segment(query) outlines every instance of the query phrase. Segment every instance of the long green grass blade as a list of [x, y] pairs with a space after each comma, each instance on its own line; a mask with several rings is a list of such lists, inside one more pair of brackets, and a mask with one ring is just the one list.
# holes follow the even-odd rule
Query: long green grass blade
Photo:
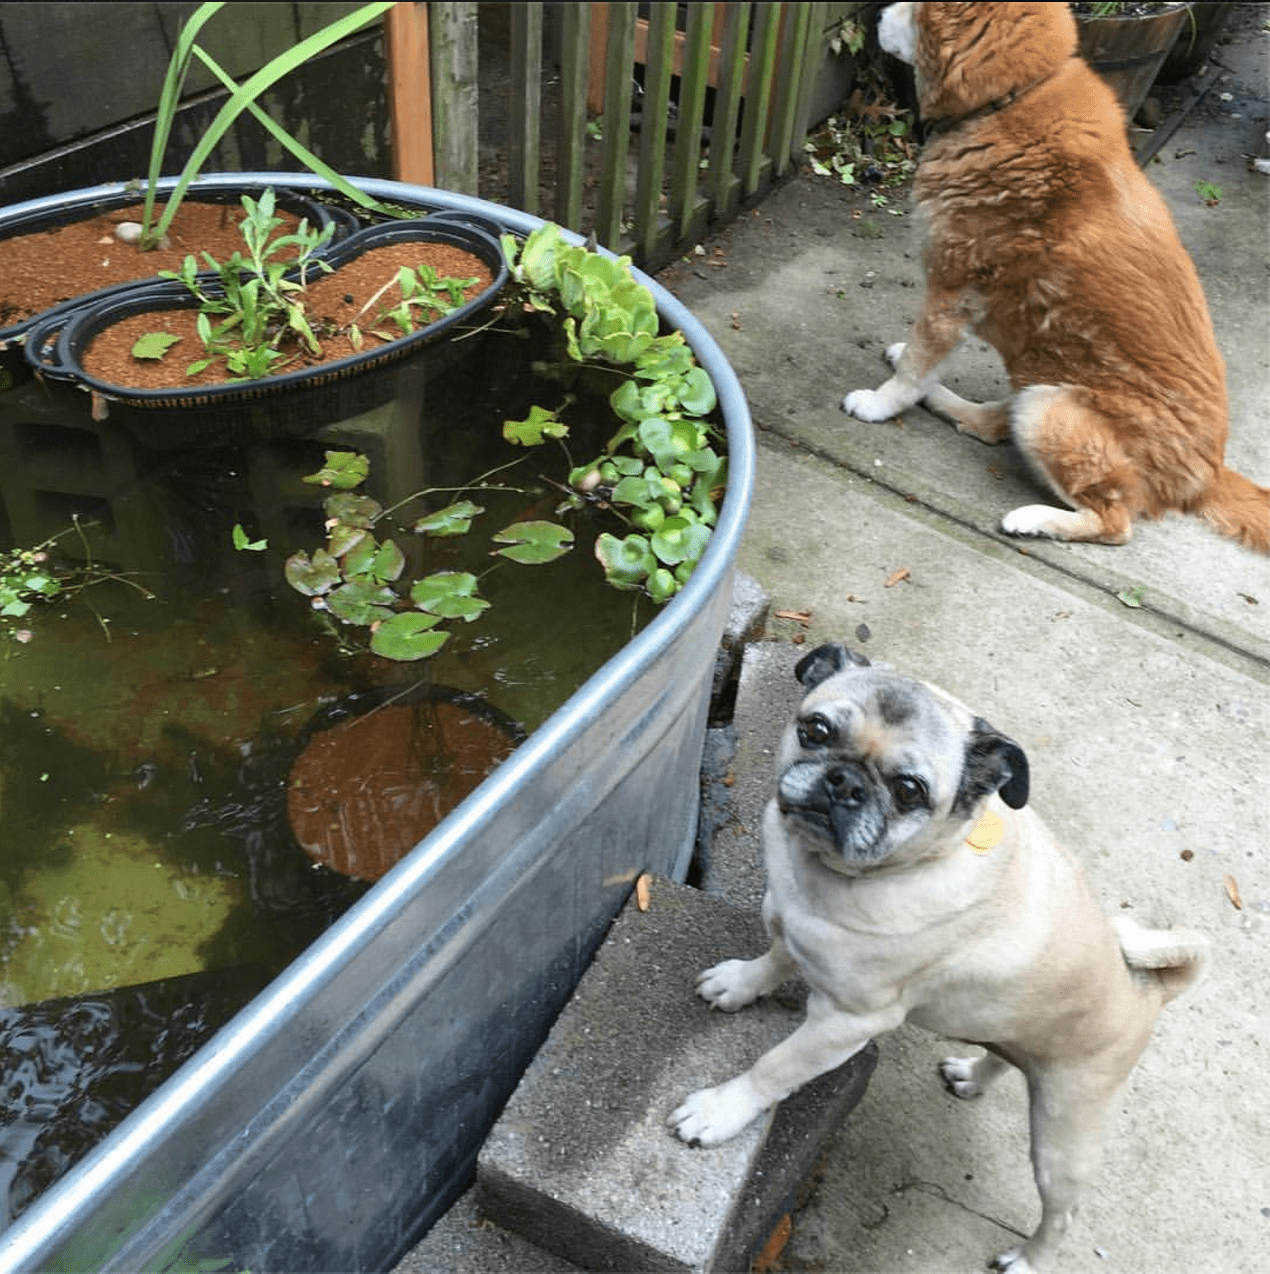
[[277, 56], [245, 81], [219, 111], [187, 161], [175, 188], [168, 198], [164, 213], [155, 231], [155, 238], [162, 239], [186, 191], [208, 157], [235, 119], [275, 82], [313, 56], [375, 20], [393, 6], [394, 0], [368, 4], [336, 21]]
[[[248, 102], [247, 109], [282, 146], [312, 172], [326, 180], [346, 197], [363, 207], [381, 213], [387, 211], [380, 202], [365, 194], [301, 143], [254, 102]], [[225, 72], [205, 50], [195, 45], [194, 53], [231, 93], [240, 86]]]
[[225, 0], [210, 0], [200, 6], [184, 25], [181, 30], [161, 88], [150, 155], [143, 219], [142, 247], [147, 247], [160, 236], [150, 234], [157, 183], [182, 89], [189, 69], [195, 38], [203, 25], [223, 7]]

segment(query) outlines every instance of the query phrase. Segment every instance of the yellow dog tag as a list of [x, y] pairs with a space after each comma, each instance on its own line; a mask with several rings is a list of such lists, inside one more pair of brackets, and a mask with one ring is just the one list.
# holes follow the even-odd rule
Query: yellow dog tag
[[965, 841], [976, 854], [985, 854], [998, 844], [1004, 833], [1003, 819], [994, 810], [986, 810]]

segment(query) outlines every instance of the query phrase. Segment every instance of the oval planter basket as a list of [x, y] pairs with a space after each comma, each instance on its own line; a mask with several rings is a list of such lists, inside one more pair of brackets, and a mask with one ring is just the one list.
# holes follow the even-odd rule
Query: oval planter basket
[[[0, 240], [55, 229], [111, 211], [139, 204], [143, 196], [135, 190], [116, 189], [108, 192], [88, 191], [68, 199], [32, 201], [0, 213]], [[48, 322], [130, 291], [140, 285], [158, 283], [154, 275], [80, 293], [25, 319], [0, 328], [0, 365], [13, 372], [23, 369], [21, 350], [27, 335], [39, 324], [46, 331]], [[319, 232], [334, 222], [335, 228], [330, 245], [319, 254], [325, 257], [360, 224], [350, 212], [314, 200], [281, 185], [275, 190], [278, 209], [304, 219]], [[262, 183], [245, 181], [240, 184], [200, 188], [196, 183], [186, 197], [186, 203], [221, 205], [238, 209], [243, 193], [258, 198], [267, 187]], [[199, 277], [210, 282], [216, 278], [215, 272], [203, 271]]]
[[163, 448], [233, 444], [247, 436], [278, 435], [310, 428], [316, 412], [344, 419], [372, 409], [391, 395], [391, 377], [375, 375], [471, 321], [497, 298], [509, 275], [500, 244], [494, 236], [473, 223], [442, 217], [429, 217], [423, 220], [388, 223], [361, 230], [336, 245], [326, 258], [335, 269], [374, 248], [410, 242], [437, 243], [459, 248], [485, 263], [493, 280], [483, 291], [443, 317], [401, 338], [341, 359], [260, 379], [230, 381], [187, 388], [135, 389], [96, 378], [84, 369], [82, 359], [93, 340], [110, 326], [138, 313], [197, 308], [200, 301], [179, 282], [135, 286], [65, 315], [48, 315], [31, 330], [26, 345], [26, 361], [45, 379], [68, 382], [95, 395], [95, 415], [123, 425], [148, 446]]

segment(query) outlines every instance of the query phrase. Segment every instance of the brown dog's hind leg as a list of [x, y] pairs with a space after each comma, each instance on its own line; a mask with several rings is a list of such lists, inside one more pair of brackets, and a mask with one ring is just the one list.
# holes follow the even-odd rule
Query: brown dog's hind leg
[[979, 403], [964, 399], [938, 382], [925, 396], [924, 405], [933, 412], [952, 420], [960, 432], [967, 433], [985, 443], [996, 444], [1008, 439], [1011, 431], [1012, 399], [1008, 399]]
[[1040, 504], [1022, 506], [1006, 514], [1000, 526], [1007, 534], [1047, 536], [1054, 539], [1122, 544], [1131, 537], [1134, 512], [1141, 507], [1140, 480], [1132, 463], [1101, 415], [1082, 399], [1082, 391], [1071, 387], [1039, 385], [1022, 390], [1014, 400], [1012, 431], [1015, 442], [1036, 472], [1073, 509], [1062, 509]]

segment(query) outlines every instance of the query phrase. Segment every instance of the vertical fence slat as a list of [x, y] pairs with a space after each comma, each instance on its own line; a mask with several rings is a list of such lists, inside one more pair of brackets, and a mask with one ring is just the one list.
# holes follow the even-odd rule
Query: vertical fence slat
[[591, 3], [583, 1], [561, 3], [560, 49], [561, 101], [557, 148], [555, 218], [565, 228], [581, 231], [583, 197], [585, 186], [585, 159], [587, 108], [587, 86], [591, 25]]
[[432, 98], [429, 53], [428, 4], [420, 3], [398, 3], [384, 17], [389, 73], [393, 176], [398, 181], [428, 185], [434, 182]]
[[600, 245], [616, 250], [619, 244], [625, 191], [626, 162], [629, 149], [631, 96], [637, 3], [622, 2], [606, 4], [607, 28], [604, 92], [603, 141], [598, 209], [595, 230]]
[[437, 185], [459, 193], [477, 195], [479, 179], [478, 148], [478, 51], [477, 4], [434, 1], [430, 6], [431, 71], [433, 86], [433, 146]]
[[712, 215], [716, 217], [728, 215], [734, 206], [734, 193], [740, 184], [734, 173], [734, 150], [736, 142], [738, 109], [744, 89], [745, 63], [748, 34], [750, 3], [726, 4], [720, 49], [719, 80], [716, 90], [709, 158], [708, 191], [713, 202]]
[[676, 3], [661, 0], [648, 6], [649, 20], [647, 37], [643, 102], [634, 213], [635, 247], [640, 256], [645, 259], [654, 255], [660, 235], [662, 220], [660, 207], [665, 167], [669, 96], [673, 67]]
[[811, 109], [817, 71], [825, 47], [822, 37], [826, 24], [826, 16], [829, 10], [828, 0], [818, 0], [806, 6], [809, 11], [807, 17], [809, 25], [797, 85], [797, 103], [793, 133], [793, 146], [800, 147], [809, 128]]
[[755, 4], [755, 21], [746, 81], [746, 92], [739, 161], [742, 198], [749, 198], [758, 190], [763, 169], [779, 24], [780, 5], [775, 3]]
[[701, 139], [710, 62], [712, 28], [715, 5], [703, 3], [688, 4], [680, 81], [679, 114], [675, 137], [669, 212], [677, 239], [684, 239], [690, 235], [696, 222], [708, 205], [705, 199], [697, 200], [698, 168], [701, 156]]
[[781, 178], [801, 151], [803, 136], [794, 134], [806, 45], [813, 31], [820, 31], [809, 22], [813, 11], [819, 6], [812, 4], [789, 4], [783, 6], [785, 13], [777, 72], [773, 90], [774, 102], [768, 149], [773, 159], [773, 178]]
[[528, 3], [515, 3], [510, 6], [511, 74], [509, 179], [511, 205], [531, 213], [537, 213], [541, 125], [543, 4], [538, 0]]

